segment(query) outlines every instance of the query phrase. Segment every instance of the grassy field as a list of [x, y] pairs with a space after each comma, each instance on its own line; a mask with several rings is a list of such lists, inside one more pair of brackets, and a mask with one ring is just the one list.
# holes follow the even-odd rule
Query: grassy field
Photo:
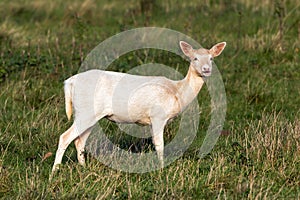
[[[4, 199], [300, 199], [300, 64], [300, 2], [295, 0], [231, 0], [181, 1], [175, 0], [157, 1], [153, 4], [141, 1], [77, 0], [55, 0], [51, 1], [35, 0], [1, 0], [0, 5], [0, 162], [0, 197]], [[207, 88], [203, 88], [198, 97], [201, 113], [198, 133], [193, 143], [183, 156], [162, 170], [141, 174], [133, 174], [110, 169], [87, 153], [87, 167], [78, 166], [75, 147], [72, 143], [65, 154], [61, 168], [52, 181], [48, 181], [60, 134], [70, 126], [64, 110], [63, 80], [76, 73], [85, 57], [94, 47], [107, 38], [125, 30], [145, 26], [164, 27], [179, 31], [193, 38], [206, 48], [218, 42], [227, 41], [227, 47], [221, 56], [215, 61], [222, 75], [227, 95], [227, 114], [223, 132], [212, 152], [201, 159], [196, 155], [210, 120], [210, 100]], [[134, 52], [122, 57], [110, 66], [112, 70], [126, 72], [134, 66], [155, 61], [171, 66], [185, 75], [188, 63], [180, 57], [156, 50]], [[115, 139], [116, 143], [125, 142], [129, 147], [132, 142], [140, 148], [138, 139], [123, 136], [115, 125], [104, 120], [100, 122]], [[166, 143], [173, 138], [178, 121], [176, 120], [166, 127]], [[152, 142], [146, 142], [150, 150]]]

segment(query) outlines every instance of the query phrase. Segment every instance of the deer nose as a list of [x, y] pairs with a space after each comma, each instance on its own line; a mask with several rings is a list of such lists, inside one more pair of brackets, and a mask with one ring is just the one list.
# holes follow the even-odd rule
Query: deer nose
[[210, 66], [206, 64], [202, 66], [202, 71], [205, 72], [210, 71]]

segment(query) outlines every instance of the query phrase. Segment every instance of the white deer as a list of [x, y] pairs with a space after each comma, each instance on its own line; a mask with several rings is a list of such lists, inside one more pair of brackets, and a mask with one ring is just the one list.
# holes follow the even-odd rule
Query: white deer
[[74, 140], [77, 152], [77, 157], [80, 164], [85, 165], [84, 150], [86, 141], [91, 132], [93, 127], [99, 119], [106, 118], [117, 123], [137, 123], [145, 125], [151, 125], [152, 131], [152, 139], [161, 167], [163, 167], [164, 142], [163, 137], [164, 127], [169, 120], [175, 117], [185, 109], [193, 100], [198, 94], [204, 83], [204, 78], [211, 75], [213, 58], [219, 56], [225, 47], [227, 42], [222, 42], [215, 45], [210, 49], [193, 49], [191, 45], [183, 41], [180, 41], [180, 47], [184, 54], [191, 60], [188, 72], [185, 78], [179, 81], [175, 81], [159, 76], [140, 76], [108, 71], [96, 70], [91, 70], [72, 76], [64, 82], [65, 102], [67, 116], [70, 120], [73, 108], [75, 112], [74, 122], [71, 127], [60, 136], [59, 143], [52, 171], [52, 175], [62, 160], [63, 154], [70, 143]]

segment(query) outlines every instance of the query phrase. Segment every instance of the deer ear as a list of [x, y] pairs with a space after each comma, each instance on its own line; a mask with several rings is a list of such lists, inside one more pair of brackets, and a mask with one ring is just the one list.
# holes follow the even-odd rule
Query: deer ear
[[183, 41], [180, 41], [180, 47], [182, 51], [186, 56], [191, 57], [191, 54], [193, 49], [191, 45]]
[[210, 54], [214, 57], [216, 57], [220, 55], [224, 49], [226, 45], [226, 42], [222, 42], [220, 43], [219, 43], [215, 45], [209, 50]]

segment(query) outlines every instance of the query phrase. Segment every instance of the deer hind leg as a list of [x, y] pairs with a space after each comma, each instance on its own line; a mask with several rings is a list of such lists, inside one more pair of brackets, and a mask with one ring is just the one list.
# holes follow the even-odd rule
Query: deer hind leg
[[85, 155], [84, 157], [85, 145], [87, 140], [93, 128], [94, 127], [92, 127], [88, 129], [82, 134], [75, 139], [75, 141], [74, 141], [77, 152], [77, 156], [78, 160], [79, 163], [84, 166], [85, 164]]
[[70, 128], [61, 135], [59, 139], [58, 150], [57, 148], [55, 159], [52, 170], [52, 173], [57, 169], [59, 164], [61, 164], [62, 158], [64, 154], [65, 151], [70, 143], [77, 137], [78, 137], [78, 134], [75, 128], [75, 124], [73, 124]]
[[[64, 154], [64, 153], [71, 142], [81, 135], [83, 133], [92, 127], [93, 126], [87, 126], [87, 128], [79, 130], [78, 129], [75, 122], [74, 122], [72, 126], [60, 136], [59, 141], [58, 148], [56, 152], [56, 155], [52, 170], [52, 173], [57, 169], [59, 164], [61, 164], [62, 158]], [[83, 128], [82, 126], [81, 128]]]

